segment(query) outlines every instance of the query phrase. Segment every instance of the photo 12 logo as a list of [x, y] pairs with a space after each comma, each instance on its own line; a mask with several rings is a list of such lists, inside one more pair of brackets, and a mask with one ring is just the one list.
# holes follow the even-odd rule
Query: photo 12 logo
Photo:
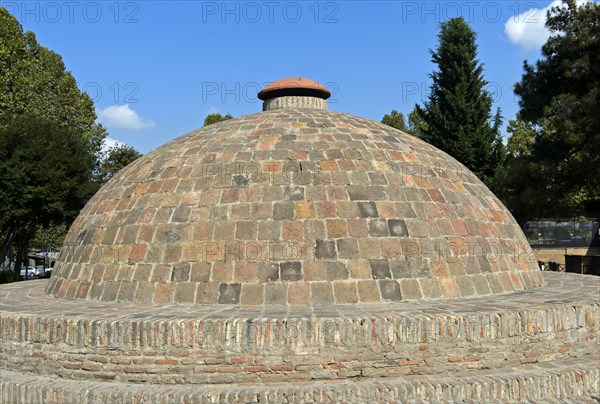
[[[238, 103], [242, 102], [249, 103], [256, 103], [260, 101], [256, 95], [271, 82], [235, 82], [231, 83], [223, 82], [207, 81], [202, 83], [202, 103], [215, 102], [225, 103], [230, 102]], [[331, 97], [326, 101], [330, 104], [334, 104], [339, 101], [335, 96], [339, 91], [339, 85], [335, 82], [329, 81], [322, 85], [330, 91]]]
[[130, 81], [125, 83], [114, 82], [106, 85], [96, 82], [87, 82], [81, 86], [81, 91], [88, 93], [88, 94], [94, 103], [100, 102], [102, 100], [116, 104], [134, 104], [139, 102], [137, 96], [139, 92], [139, 86], [136, 82]]
[[423, 23], [431, 22], [440, 23], [456, 17], [462, 17], [469, 23], [473, 23], [478, 20], [490, 23], [496, 23], [505, 21], [511, 14], [515, 22], [534, 23], [538, 23], [544, 16], [544, 8], [547, 4], [540, 4], [531, 1], [527, 2], [514, 2], [510, 3], [489, 1], [402, 1], [402, 22], [404, 23], [417, 21]]
[[67, 1], [63, 2], [45, 1], [0, 1], [0, 6], [5, 8], [22, 23], [62, 23], [74, 23], [78, 22], [97, 23], [102, 21], [107, 22], [131, 24], [139, 22], [138, 16], [140, 9], [139, 2], [89, 2]]
[[202, 23], [214, 22], [225, 23], [275, 23], [280, 22], [291, 23], [306, 22], [330, 24], [339, 23], [338, 16], [340, 7], [338, 2], [282, 2], [276, 1], [254, 2], [226, 2], [220, 2], [204, 1], [202, 4]]
[[[431, 88], [429, 83], [423, 82], [416, 82], [413, 81], [409, 82], [401, 82], [401, 99], [403, 104], [416, 102], [422, 104], [427, 102], [429, 97]], [[488, 82], [484, 88], [490, 96], [493, 103], [499, 102], [502, 98], [503, 94], [502, 86], [496, 82]], [[515, 102], [518, 103], [518, 101], [515, 97]], [[510, 94], [513, 91], [509, 91]]]

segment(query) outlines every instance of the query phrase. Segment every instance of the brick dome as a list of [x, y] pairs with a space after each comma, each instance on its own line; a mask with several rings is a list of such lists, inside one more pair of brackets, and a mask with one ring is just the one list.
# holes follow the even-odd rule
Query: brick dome
[[193, 131], [152, 151], [122, 170], [89, 201], [70, 229], [46, 292], [60, 298], [108, 301], [128, 301], [157, 304], [304, 305], [415, 301], [508, 293], [540, 286], [544, 283], [523, 233], [509, 212], [475, 175], [447, 154], [417, 138], [371, 120], [326, 110], [325, 99], [295, 90], [287, 93], [277, 86], [277, 97], [265, 99], [266, 110]]

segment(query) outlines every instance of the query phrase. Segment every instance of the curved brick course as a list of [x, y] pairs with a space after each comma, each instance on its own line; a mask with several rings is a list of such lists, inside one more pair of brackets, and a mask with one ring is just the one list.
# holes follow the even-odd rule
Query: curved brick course
[[560, 363], [564, 360], [598, 354], [600, 318], [600, 285], [598, 278], [564, 274], [546, 273], [546, 286], [532, 291], [495, 297], [385, 305], [375, 304], [352, 308], [345, 306], [314, 306], [303, 309], [176, 305], [158, 307], [136, 304], [90, 303], [54, 299], [43, 294], [44, 281], [34, 281], [6, 286], [0, 289], [0, 342], [0, 367], [6, 370], [52, 375], [73, 379], [162, 384], [200, 384], [292, 382], [357, 378], [447, 375], [451, 372], [524, 366], [528, 364]]
[[0, 381], [0, 401], [8, 403], [162, 403], [246, 403], [250, 402], [273, 403], [317, 403], [342, 402], [354, 404], [364, 403], [469, 402], [499, 402], [581, 404], [596, 404], [600, 395], [600, 372], [596, 363], [600, 358], [596, 356], [570, 360], [559, 366], [529, 365], [522, 367], [500, 369], [497, 373], [483, 372], [458, 374], [454, 377], [437, 377], [399, 378], [298, 383], [269, 383], [261, 385], [234, 384], [222, 389], [216, 389], [212, 386], [171, 386], [167, 391], [159, 386], [118, 383], [82, 382], [46, 377], [32, 376], [6, 371]]

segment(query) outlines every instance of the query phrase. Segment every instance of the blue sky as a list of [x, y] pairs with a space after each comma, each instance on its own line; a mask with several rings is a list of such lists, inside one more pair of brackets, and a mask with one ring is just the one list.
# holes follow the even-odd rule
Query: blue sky
[[485, 77], [506, 120], [514, 118], [518, 105], [511, 88], [521, 77], [523, 60], [536, 61], [547, 34], [543, 26], [545, 10], [552, 2], [548, 1], [263, 1], [120, 1], [0, 1], [25, 27], [35, 33], [40, 43], [60, 54], [81, 88], [87, 90], [94, 100], [100, 120], [109, 130], [110, 138], [128, 144], [145, 153], [172, 139], [201, 126], [206, 115], [212, 112], [230, 113], [237, 116], [261, 111], [261, 104], [256, 98], [257, 91], [271, 81], [290, 76], [308, 77], [325, 85], [333, 92], [329, 109], [378, 120], [393, 109], [408, 113], [426, 98], [430, 81], [428, 75], [434, 69], [428, 50], [436, 47], [439, 23], [461, 14], [478, 34], [479, 57], [485, 68]]

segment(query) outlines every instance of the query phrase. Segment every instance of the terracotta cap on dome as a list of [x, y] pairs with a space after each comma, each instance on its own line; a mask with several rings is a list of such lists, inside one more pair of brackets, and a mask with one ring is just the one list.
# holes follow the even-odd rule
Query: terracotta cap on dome
[[327, 100], [331, 95], [329, 90], [318, 82], [306, 78], [296, 77], [288, 77], [271, 83], [262, 89], [258, 94], [258, 98], [264, 101], [278, 97], [293, 96], [303, 96], [316, 97]]

